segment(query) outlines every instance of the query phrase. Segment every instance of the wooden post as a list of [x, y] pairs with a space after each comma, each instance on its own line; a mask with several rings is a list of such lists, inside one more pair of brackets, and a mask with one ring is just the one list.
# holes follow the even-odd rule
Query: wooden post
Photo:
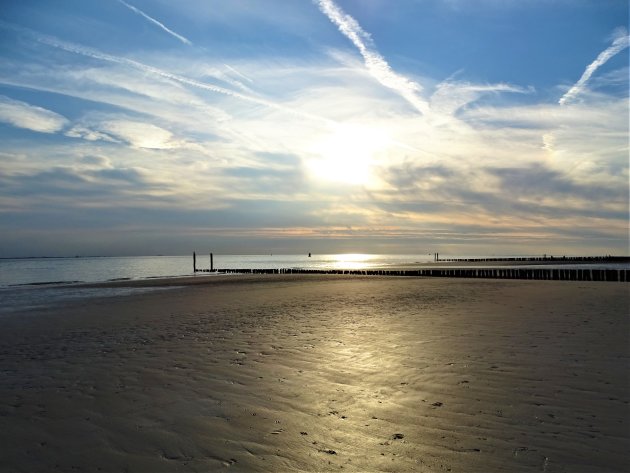
[[213, 265], [213, 253], [210, 253], [210, 271], [212, 272], [214, 270]]
[[197, 253], [193, 252], [193, 272], [195, 273], [197, 272], [196, 265], [196, 254]]

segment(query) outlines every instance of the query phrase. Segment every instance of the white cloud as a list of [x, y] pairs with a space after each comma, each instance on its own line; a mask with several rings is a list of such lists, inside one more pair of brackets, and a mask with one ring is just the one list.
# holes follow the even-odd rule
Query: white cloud
[[[589, 127], [596, 129], [616, 129], [628, 122], [627, 114], [628, 108], [628, 99], [617, 99], [611, 100], [609, 96], [608, 100], [590, 101], [584, 104], [576, 104], [576, 108], [572, 110], [549, 103], [513, 105], [503, 107], [485, 106], [476, 107], [465, 112], [462, 118], [476, 126], [489, 126], [512, 128], [527, 128], [539, 130], [544, 130], [554, 126]], [[620, 118], [609, 122], [614, 115]]]
[[218, 121], [230, 120], [230, 115], [222, 109], [212, 105], [195, 94], [179, 83], [166, 78], [149, 76], [139, 69], [134, 70], [124, 65], [111, 64], [109, 67], [87, 68], [76, 66], [72, 69], [48, 69], [46, 74], [55, 76], [57, 87], [61, 87], [65, 84], [79, 83], [83, 86], [81, 90], [68, 90], [64, 92], [78, 96], [108, 103], [140, 113], [151, 114], [156, 116], [167, 115], [171, 112], [181, 112], [182, 108], [186, 108], [188, 116], [196, 111], [207, 120]]
[[431, 98], [431, 107], [433, 111], [449, 115], [453, 114], [463, 107], [474, 102], [485, 94], [493, 94], [506, 92], [511, 93], [527, 93], [531, 90], [508, 84], [487, 84], [483, 85], [464, 82], [459, 82], [447, 81], [439, 84], [436, 89]]
[[141, 122], [126, 120], [112, 120], [101, 123], [102, 129], [109, 134], [113, 135], [127, 142], [132, 146], [137, 148], [160, 149], [166, 149], [175, 147], [176, 145], [173, 141], [173, 136], [171, 132], [155, 125]]
[[86, 167], [91, 168], [98, 168], [107, 169], [112, 168], [112, 165], [110, 159], [104, 156], [96, 155], [88, 155], [86, 156], [82, 156], [77, 158], [77, 162]]
[[49, 110], [7, 97], [2, 95], [0, 98], [0, 121], [16, 127], [22, 128], [44, 133], [55, 133], [64, 128], [69, 121], [61, 115]]
[[34, 35], [39, 42], [72, 53], [99, 60], [122, 65], [127, 66], [158, 77], [199, 89], [216, 93], [277, 110], [294, 116], [322, 122], [327, 122], [325, 118], [311, 115], [270, 100], [240, 93], [230, 89], [199, 81], [130, 59], [105, 53], [76, 44], [60, 40], [56, 38], [32, 32], [30, 30], [19, 29]]
[[[314, 158], [312, 150], [338, 134], [344, 123], [371, 129], [385, 130], [391, 138], [392, 148], [373, 155], [374, 166], [384, 169], [409, 161], [424, 165], [440, 165], [455, 170], [474, 169], [479, 162], [497, 167], [506, 162], [532, 163], [549, 161], [549, 150], [542, 149], [543, 135], [555, 136], [553, 163], [558, 169], [574, 167], [569, 156], [585, 161], [594, 161], [603, 174], [607, 168], [599, 164], [619, 159], [610, 155], [623, 146], [607, 124], [618, 122], [628, 105], [612, 97], [592, 97], [595, 102], [580, 113], [552, 104], [497, 106], [478, 101], [483, 94], [526, 93], [530, 90], [509, 84], [477, 84], [463, 81], [439, 83], [431, 100], [432, 113], [428, 121], [412, 115], [370, 78], [359, 61], [341, 63], [328, 60], [311, 63], [252, 60], [239, 62], [239, 69], [252, 73], [258, 87], [273, 96], [281, 95], [272, 87], [282, 83], [286, 99], [282, 105], [306, 116], [327, 116], [327, 121], [294, 120], [295, 115], [272, 107], [251, 107], [252, 103], [226, 95], [218, 102], [216, 96], [159, 75], [145, 74], [142, 69], [111, 62], [96, 69], [41, 69], [39, 77], [25, 76], [19, 80], [30, 87], [50, 89], [52, 81], [57, 92], [123, 107], [132, 113], [87, 114], [72, 126], [67, 134], [87, 139], [114, 140], [147, 150], [170, 149], [168, 169], [187, 176], [186, 188], [201, 190], [208, 186], [210, 170], [227, 170], [239, 167], [260, 168], [274, 164], [260, 157], [262, 152], [295, 156], [295, 163], [307, 163]], [[203, 109], [217, 105], [230, 109], [231, 116], [223, 121]], [[240, 197], [274, 198], [273, 193], [250, 195], [247, 187], [240, 187]], [[179, 71], [179, 60], [163, 57], [164, 62]], [[483, 189], [486, 183], [471, 179], [471, 187]], [[579, 131], [572, 135], [560, 132], [566, 127]], [[219, 70], [223, 64], [209, 62], [207, 66]], [[606, 153], [596, 156], [595, 144]], [[214, 185], [219, 189], [226, 183], [218, 181]], [[607, 130], [598, 129], [597, 124], [604, 124]], [[422, 185], [430, 187], [435, 183], [428, 181]], [[222, 195], [231, 195], [232, 191], [224, 190]], [[581, 172], [580, 179], [590, 178]], [[475, 102], [475, 107], [465, 106]]]
[[[343, 222], [370, 221], [375, 233], [388, 226], [395, 233], [405, 226], [411, 234], [429, 223], [445, 227], [455, 220], [508, 232], [519, 216], [513, 214], [515, 207], [526, 204], [556, 206], [555, 218], [546, 220], [535, 208], [525, 215], [546, 227], [560, 219], [580, 221], [574, 210], [593, 212], [618, 209], [620, 204], [605, 197], [543, 195], [518, 191], [506, 193], [497, 177], [483, 172], [483, 167], [543, 170], [548, 184], [569, 182], [568, 188], [590, 185], [618, 189], [627, 185], [627, 102], [609, 94], [614, 87], [605, 88], [597, 94], [585, 89], [580, 97], [589, 105], [579, 103], [570, 108], [537, 101], [535, 94], [515, 100], [509, 95], [500, 101], [491, 95], [531, 92], [528, 88], [510, 84], [480, 84], [451, 79], [435, 86], [427, 119], [409, 113], [409, 106], [376, 81], [354, 50], [318, 58], [241, 58], [233, 62], [239, 74], [224, 65], [225, 58], [192, 59], [166, 55], [144, 56], [142, 63], [55, 40], [54, 46], [85, 57], [55, 55], [61, 62], [35, 65], [13, 72], [8, 65], [0, 75], [15, 85], [59, 93], [99, 103], [98, 111], [87, 112], [65, 132], [85, 140], [67, 140], [65, 149], [33, 149], [25, 163], [31, 169], [80, 155], [108, 155], [114, 169], [142, 168], [153, 179], [166, 183], [161, 188], [188, 209], [204, 211], [209, 206], [234, 206], [236, 213], [246, 211], [233, 202], [250, 200], [309, 203], [303, 214], [322, 216], [332, 226]], [[367, 186], [349, 189], [309, 174], [308, 162], [327, 152], [343, 166], [361, 158], [353, 155], [357, 142], [368, 147], [365, 151], [381, 180], [371, 180]], [[391, 148], [360, 142], [362, 134], [374, 139], [373, 129], [387, 134]], [[159, 191], [143, 189], [132, 197], [139, 208]], [[409, 186], [400, 186], [387, 175], [409, 180]], [[286, 182], [300, 182], [296, 187], [278, 185], [288, 172]], [[228, 82], [220, 88], [205, 74]], [[258, 95], [241, 92], [254, 84]], [[331, 149], [345, 151], [337, 155], [324, 148], [332, 141]], [[614, 222], [603, 217], [599, 225]], [[102, 140], [117, 140], [114, 146]], [[428, 89], [430, 82], [423, 78], [422, 82]]]
[[82, 125], [75, 125], [64, 133], [66, 137], [67, 136], [73, 138], [79, 138], [84, 139], [90, 141], [100, 141], [98, 140], [113, 142], [119, 142], [109, 135]]
[[596, 70], [603, 65], [610, 59], [617, 54], [630, 46], [630, 37], [625, 30], [618, 32], [620, 33], [613, 42], [611, 46], [601, 52], [598, 56], [592, 63], [588, 65], [580, 79], [561, 97], [558, 103], [561, 105], [565, 105], [575, 100], [585, 89], [587, 83]]

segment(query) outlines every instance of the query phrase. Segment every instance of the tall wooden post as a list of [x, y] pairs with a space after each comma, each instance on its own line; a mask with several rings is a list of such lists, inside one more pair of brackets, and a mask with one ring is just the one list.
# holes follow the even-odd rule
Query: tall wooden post
[[193, 272], [195, 273], [197, 272], [196, 265], [196, 254], [197, 253], [193, 252]]
[[213, 265], [213, 253], [210, 253], [210, 271], [213, 271], [214, 270]]

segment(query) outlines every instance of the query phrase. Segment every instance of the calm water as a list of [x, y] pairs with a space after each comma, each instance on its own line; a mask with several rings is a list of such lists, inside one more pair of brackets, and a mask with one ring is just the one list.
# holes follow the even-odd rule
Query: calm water
[[[193, 264], [192, 255], [186, 256], [107, 257], [65, 258], [0, 259], [0, 288], [18, 285], [82, 282], [98, 282], [125, 278], [134, 279], [157, 277], [188, 276], [193, 274]], [[392, 266], [432, 261], [432, 255], [314, 255], [310, 258], [306, 255], [214, 255], [214, 267], [236, 269], [263, 268], [299, 268], [330, 269], [334, 268], [359, 269], [380, 266]], [[197, 267], [207, 269], [210, 265], [209, 255], [197, 255]]]
[[[0, 259], [0, 288], [8, 288], [25, 285], [64, 284], [76, 282], [97, 282], [121, 279], [137, 279], [161, 277], [193, 276], [193, 255], [183, 256], [104, 257], [58, 258]], [[315, 255], [311, 257], [305, 255], [218, 255], [214, 254], [214, 268], [246, 269], [255, 268], [298, 268], [321, 269], [367, 269], [375, 267], [393, 267], [432, 262], [433, 255], [379, 255], [357, 254]], [[210, 256], [197, 254], [197, 268], [210, 268]], [[596, 264], [587, 267], [618, 268], [627, 267], [627, 264]], [[548, 267], [582, 267], [587, 265], [564, 265], [556, 263]]]
[[[72, 300], [94, 297], [104, 297], [167, 289], [163, 288], [81, 288], [71, 285], [78, 282], [97, 282], [121, 279], [135, 279], [189, 276], [193, 275], [193, 255], [183, 256], [48, 258], [16, 259], [0, 259], [0, 314], [46, 307]], [[379, 266], [399, 265], [430, 261], [433, 256], [395, 255], [314, 255], [310, 258], [306, 255], [214, 255], [214, 267], [236, 269], [265, 268], [311, 268], [316, 269], [337, 268], [358, 269]], [[197, 255], [197, 269], [210, 268], [210, 255]]]
[[[141, 288], [117, 288], [91, 289], [74, 287], [71, 283], [80, 282], [97, 282], [121, 279], [138, 279], [160, 277], [176, 277], [193, 275], [192, 255], [184, 256], [51, 258], [13, 259], [0, 259], [0, 313], [49, 306], [56, 302], [89, 297], [115, 295], [167, 289]], [[375, 267], [393, 267], [432, 262], [433, 255], [347, 255], [340, 255], [255, 255], [214, 255], [214, 268], [246, 269], [257, 268], [361, 269], [367, 269]], [[209, 269], [210, 263], [209, 255], [197, 255], [197, 268]], [[627, 267], [627, 265], [612, 265], [607, 264], [589, 267]], [[559, 264], [551, 267], [565, 267]], [[583, 265], [572, 265], [569, 267], [579, 267]]]

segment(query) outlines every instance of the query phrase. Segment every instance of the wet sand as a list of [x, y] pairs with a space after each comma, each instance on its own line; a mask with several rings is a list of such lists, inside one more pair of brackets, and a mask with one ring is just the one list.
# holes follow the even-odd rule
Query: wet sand
[[78, 471], [85, 472], [292, 471], [627, 472], [630, 446], [628, 284], [617, 283], [321, 276], [228, 276], [122, 283], [118, 285], [172, 284], [183, 287], [136, 295], [74, 302], [63, 307], [2, 316], [0, 325], [0, 472]]

